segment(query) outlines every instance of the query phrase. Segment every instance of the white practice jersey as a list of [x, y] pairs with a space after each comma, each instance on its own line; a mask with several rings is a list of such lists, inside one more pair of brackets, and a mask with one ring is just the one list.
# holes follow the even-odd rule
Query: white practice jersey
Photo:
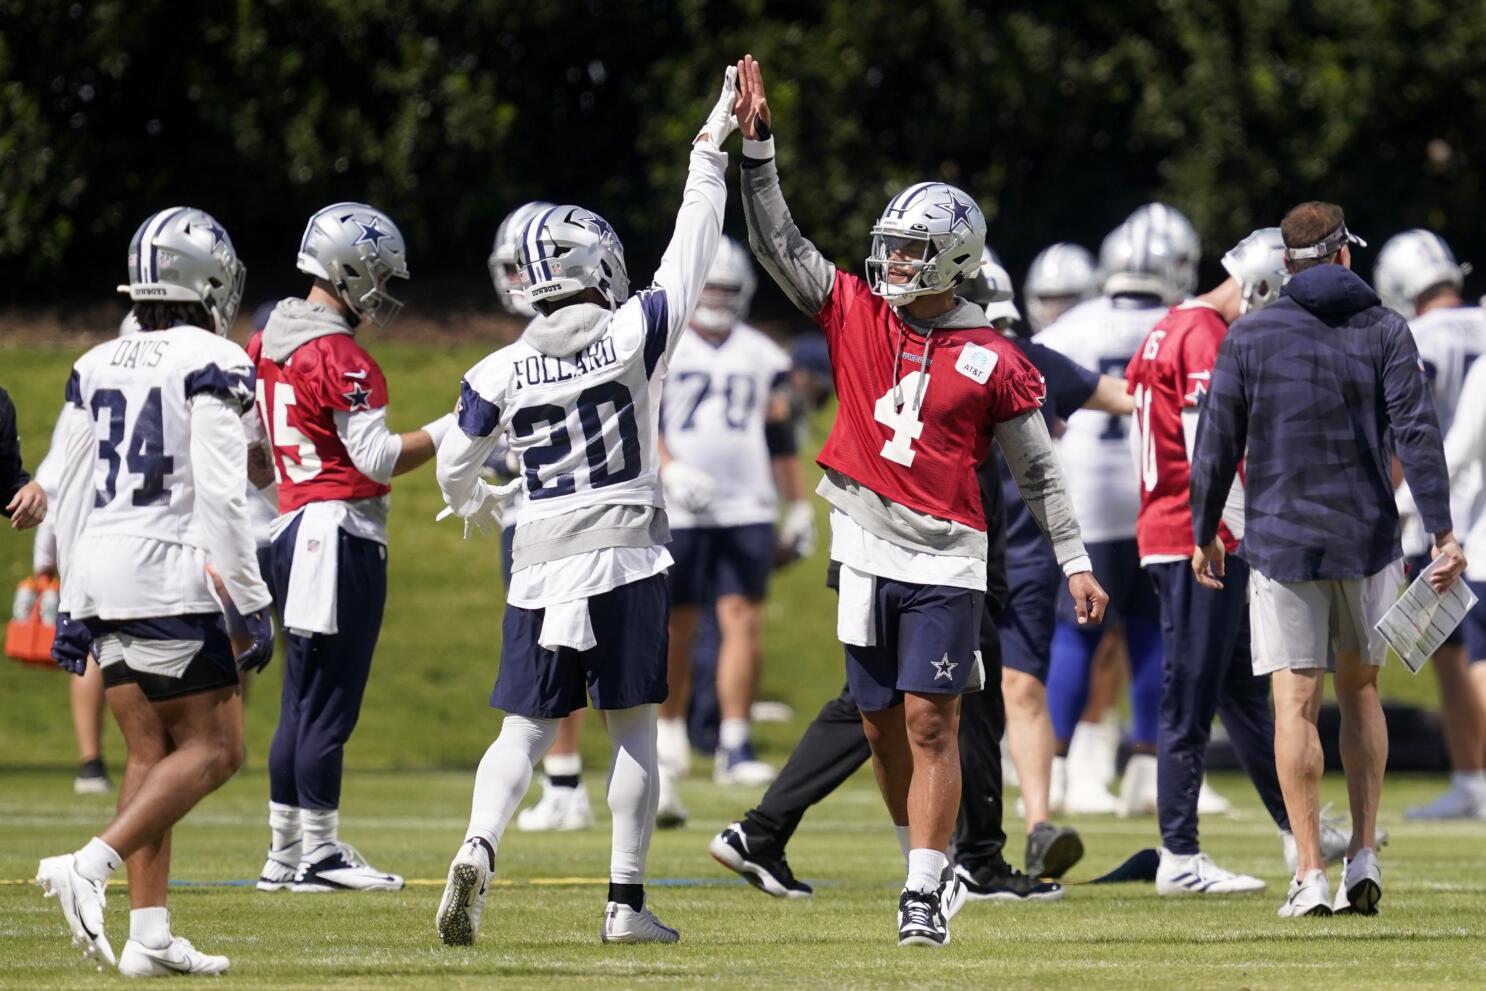
[[[695, 306], [721, 236], [727, 155], [708, 146], [693, 146], [688, 180], [673, 236], [652, 282], [611, 313], [593, 304], [579, 304], [534, 320], [521, 339], [480, 361], [465, 376], [457, 409], [458, 429], [448, 432], [438, 450], [438, 480], [446, 502], [458, 512], [479, 502], [480, 472], [503, 434], [521, 467], [524, 482], [518, 527], [574, 512], [607, 506], [666, 506], [659, 476], [658, 435], [662, 385], [669, 360]], [[529, 608], [594, 595], [645, 576], [635, 570], [662, 570], [670, 561], [664, 550], [620, 547], [578, 553], [515, 571], [509, 601]], [[563, 356], [538, 350], [529, 341], [558, 326], [572, 326], [589, 343]]]
[[[1140, 494], [1128, 442], [1129, 419], [1091, 410], [1079, 410], [1070, 416], [1058, 446], [1068, 488], [1086, 543], [1135, 538]], [[1169, 311], [1163, 304], [1135, 305], [1133, 300], [1101, 296], [1079, 303], [1036, 336], [1036, 340], [1089, 370], [1123, 378], [1126, 367], [1152, 327]]]
[[703, 471], [717, 483], [708, 508], [693, 514], [676, 505], [667, 509], [672, 528], [726, 527], [775, 522], [777, 494], [764, 432], [771, 395], [789, 378], [790, 359], [781, 347], [756, 328], [740, 323], [718, 344], [691, 329], [684, 333], [671, 359], [663, 397], [661, 429], [671, 456], [687, 466]]
[[234, 602], [246, 613], [267, 606], [270, 597], [259, 573], [247, 504], [246, 443], [240, 417], [254, 405], [254, 375], [248, 356], [238, 345], [200, 328], [183, 326], [143, 333], [98, 345], [77, 361], [67, 386], [67, 453], [60, 495], [62, 502], [88, 506], [72, 525], [80, 532], [58, 540], [70, 560], [63, 563], [63, 608], [79, 618], [139, 619], [218, 611], [205, 571], [208, 560], [218, 569]]
[[1442, 435], [1449, 432], [1461, 396], [1461, 391], [1467, 372], [1477, 358], [1486, 353], [1486, 311], [1474, 306], [1438, 307], [1409, 321], [1434, 397]]

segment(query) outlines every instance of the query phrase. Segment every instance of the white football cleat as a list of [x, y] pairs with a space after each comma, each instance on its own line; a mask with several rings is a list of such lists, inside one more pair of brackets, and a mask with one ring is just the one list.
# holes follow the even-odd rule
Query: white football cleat
[[1332, 908], [1334, 914], [1376, 915], [1382, 892], [1381, 868], [1375, 851], [1369, 848], [1361, 848], [1355, 858], [1344, 860], [1342, 883], [1339, 887]]
[[1256, 877], [1234, 873], [1220, 867], [1205, 853], [1183, 856], [1174, 854], [1162, 847], [1159, 852], [1160, 860], [1156, 877], [1156, 888], [1158, 895], [1221, 895], [1254, 892], [1264, 889], [1266, 882]]
[[376, 890], [395, 891], [403, 889], [405, 882], [401, 876], [382, 872], [370, 866], [360, 854], [346, 842], [324, 843], [307, 853], [298, 866], [295, 880], [290, 890], [297, 893], [310, 893], [349, 890]]
[[582, 787], [569, 787], [555, 786], [545, 780], [543, 795], [538, 804], [520, 812], [517, 817], [517, 828], [522, 831], [568, 831], [588, 829], [594, 825], [594, 819], [587, 793]]
[[1486, 802], [1469, 789], [1452, 784], [1449, 789], [1427, 804], [1410, 807], [1405, 811], [1405, 819], [1419, 821], [1431, 821], [1461, 819], [1479, 819], [1486, 818]]
[[757, 787], [768, 786], [778, 774], [771, 765], [757, 759], [750, 744], [729, 750], [717, 749], [714, 765], [714, 783], [726, 786]]
[[1137, 753], [1130, 756], [1126, 766], [1115, 814], [1121, 817], [1155, 815], [1157, 811], [1157, 759], [1155, 755]]
[[73, 945], [81, 947], [85, 957], [92, 957], [109, 966], [116, 965], [115, 955], [104, 933], [105, 885], [83, 877], [77, 872], [74, 854], [66, 854], [41, 860], [35, 879], [46, 897], [57, 899], [62, 910]]
[[1226, 815], [1233, 811], [1233, 803], [1211, 787], [1205, 775], [1202, 780], [1198, 796], [1197, 811], [1199, 815]]
[[1279, 918], [1295, 918], [1307, 916], [1328, 916], [1332, 914], [1329, 883], [1325, 872], [1321, 870], [1311, 870], [1302, 878], [1293, 878], [1290, 884], [1287, 900], [1278, 911]]
[[268, 892], [284, 890], [291, 887], [297, 874], [298, 865], [301, 860], [301, 844], [296, 842], [281, 849], [270, 849], [256, 885], [257, 890]]
[[226, 956], [205, 954], [197, 951], [187, 939], [175, 936], [165, 948], [152, 948], [132, 939], [127, 941], [118, 962], [120, 974], [131, 977], [164, 977], [188, 974], [221, 974], [229, 970], [230, 962]]
[[663, 766], [658, 768], [658, 800], [656, 818], [656, 827], [663, 829], [678, 828], [685, 825], [689, 813], [679, 797], [675, 775]]
[[436, 918], [436, 929], [441, 941], [447, 945], [472, 945], [477, 936], [492, 869], [485, 849], [476, 840], [468, 840], [463, 845], [451, 864]]
[[676, 943], [680, 940], [679, 932], [664, 924], [647, 908], [636, 911], [624, 903], [607, 902], [604, 921], [601, 931], [601, 942], [606, 943]]

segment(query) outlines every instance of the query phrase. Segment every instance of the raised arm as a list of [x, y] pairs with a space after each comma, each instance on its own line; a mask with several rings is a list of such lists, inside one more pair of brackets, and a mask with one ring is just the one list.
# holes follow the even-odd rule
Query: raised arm
[[837, 268], [801, 233], [790, 214], [783, 197], [775, 164], [770, 111], [766, 101], [760, 67], [751, 55], [738, 63], [738, 100], [735, 113], [744, 138], [741, 177], [744, 210], [752, 252], [796, 307], [814, 319], [830, 295]]

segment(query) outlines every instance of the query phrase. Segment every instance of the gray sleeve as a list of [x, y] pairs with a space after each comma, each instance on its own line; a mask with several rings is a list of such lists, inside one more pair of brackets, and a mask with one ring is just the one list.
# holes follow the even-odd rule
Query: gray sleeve
[[1039, 411], [1034, 410], [1014, 419], [995, 424], [994, 434], [1024, 500], [1039, 526], [1050, 541], [1060, 567], [1086, 555], [1079, 525], [1066, 488], [1061, 468], [1043, 417]]
[[800, 231], [791, 217], [780, 187], [777, 169], [773, 158], [762, 162], [745, 159], [744, 167], [740, 170], [744, 212], [747, 223], [750, 246], [755, 256], [797, 308], [813, 319], [830, 296], [837, 269]]

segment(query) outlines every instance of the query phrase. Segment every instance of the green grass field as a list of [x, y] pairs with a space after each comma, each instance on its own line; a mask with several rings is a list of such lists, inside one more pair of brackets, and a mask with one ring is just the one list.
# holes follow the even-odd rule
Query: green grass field
[[[264, 756], [277, 712], [278, 666], [269, 667], [250, 692], [248, 768], [189, 817], [175, 835], [175, 878], [208, 884], [173, 891], [176, 931], [234, 959], [226, 985], [269, 988], [553, 986], [886, 987], [960, 980], [993, 987], [1291, 987], [1306, 983], [1377, 987], [1482, 987], [1486, 974], [1486, 825], [1405, 825], [1401, 809], [1432, 794], [1443, 782], [1424, 777], [1389, 779], [1383, 820], [1394, 837], [1384, 856], [1386, 893], [1380, 917], [1286, 922], [1274, 917], [1285, 880], [1277, 839], [1242, 779], [1219, 775], [1214, 783], [1240, 806], [1236, 817], [1204, 824], [1205, 846], [1227, 866], [1264, 876], [1271, 888], [1261, 896], [1203, 901], [1158, 900], [1149, 885], [1073, 888], [1065, 902], [1038, 906], [970, 905], [953, 925], [954, 945], [940, 953], [901, 951], [894, 946], [893, 915], [902, 862], [869, 776], [861, 775], [808, 818], [790, 851], [799, 874], [818, 885], [814, 901], [784, 904], [762, 896], [713, 864], [705, 850], [710, 835], [754, 800], [753, 794], [723, 793], [699, 776], [682, 790], [694, 814], [689, 829], [658, 835], [652, 853], [653, 905], [684, 937], [679, 947], [605, 948], [597, 940], [608, 853], [599, 775], [588, 776], [600, 827], [582, 834], [507, 836], [478, 946], [457, 950], [440, 946], [432, 918], [447, 862], [462, 837], [474, 767], [500, 721], [484, 704], [496, 671], [502, 598], [495, 541], [462, 543], [456, 525], [431, 522], [441, 504], [430, 472], [398, 481], [391, 535], [391, 594], [379, 655], [357, 734], [348, 750], [343, 832], [375, 863], [415, 880], [402, 894], [354, 896], [263, 895], [232, 882], [255, 876], [266, 841]], [[91, 987], [119, 978], [91, 973], [66, 943], [58, 910], [27, 883], [39, 857], [79, 847], [110, 815], [108, 799], [72, 797], [73, 744], [62, 675], [0, 661], [0, 988]], [[839, 688], [841, 669], [822, 554], [779, 575], [768, 614], [764, 694], [795, 706], [794, 722], [760, 727], [763, 757], [780, 763], [817, 706]], [[397, 343], [373, 346], [391, 379], [394, 427], [412, 428], [450, 407], [460, 373], [488, 349]], [[15, 397], [29, 465], [43, 453], [72, 352], [0, 347], [0, 381]], [[1080, 821], [1090, 851], [1077, 876], [1101, 872], [1157, 838], [1152, 820]], [[0, 536], [0, 576], [7, 591], [29, 571], [30, 539], [7, 532]], [[1387, 694], [1429, 704], [1435, 685], [1393, 666], [1385, 676]], [[107, 923], [119, 948], [127, 928], [127, 893], [121, 886], [112, 893]], [[590, 769], [606, 763], [606, 744], [595, 728], [584, 745]], [[117, 770], [123, 742], [110, 730], [105, 754]], [[1327, 781], [1327, 798], [1345, 805], [1339, 779]]]

